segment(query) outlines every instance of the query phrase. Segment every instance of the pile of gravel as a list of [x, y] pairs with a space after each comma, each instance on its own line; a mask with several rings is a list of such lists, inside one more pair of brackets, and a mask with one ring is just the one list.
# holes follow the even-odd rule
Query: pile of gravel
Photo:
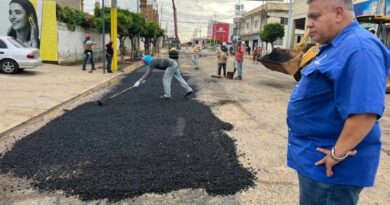
[[[145, 193], [165, 193], [186, 188], [204, 188], [210, 195], [230, 195], [254, 185], [254, 174], [245, 168], [239, 163], [234, 142], [223, 130], [232, 130], [232, 125], [221, 121], [213, 115], [209, 107], [194, 100], [184, 98], [185, 91], [177, 83], [173, 83], [172, 88], [173, 99], [168, 101], [158, 99], [162, 92], [162, 73], [154, 73], [145, 84], [118, 97], [100, 107], [94, 102], [84, 104], [54, 120], [39, 130], [17, 142], [13, 148], [0, 159], [0, 173], [10, 173], [17, 177], [30, 179], [32, 185], [42, 191], [53, 191], [62, 190], [68, 195], [77, 196], [83, 200], [91, 200], [106, 199], [113, 201], [139, 196]], [[141, 76], [140, 72], [128, 76], [109, 96], [132, 84]]]

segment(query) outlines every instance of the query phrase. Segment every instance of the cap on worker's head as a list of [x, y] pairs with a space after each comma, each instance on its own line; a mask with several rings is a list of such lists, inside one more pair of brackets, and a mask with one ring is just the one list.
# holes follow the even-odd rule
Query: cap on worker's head
[[177, 51], [176, 48], [173, 47], [169, 50], [172, 51]]
[[92, 36], [90, 34], [86, 34], [85, 37], [86, 38], [90, 38]]
[[226, 42], [223, 42], [222, 45], [226, 46]]
[[153, 58], [151, 55], [146, 55], [144, 56], [142, 61], [147, 65], [150, 65]]

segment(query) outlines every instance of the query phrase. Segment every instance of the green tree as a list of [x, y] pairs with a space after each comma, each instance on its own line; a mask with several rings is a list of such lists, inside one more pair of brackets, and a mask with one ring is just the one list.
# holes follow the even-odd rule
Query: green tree
[[145, 53], [147, 54], [151, 54], [150, 47], [151, 44], [153, 44], [153, 41], [156, 37], [160, 31], [159, 32], [160, 28], [159, 25], [153, 22], [147, 22], [142, 33], [141, 34], [143, 38], [144, 36], [144, 41]]
[[124, 56], [126, 55], [125, 50], [126, 52], [125, 44], [125, 40], [129, 35], [128, 30], [129, 32], [129, 27], [133, 24], [131, 16], [129, 11], [121, 9], [119, 9], [118, 12], [118, 17], [117, 15], [118, 23], [117, 21], [118, 36], [120, 43], [120, 47], [119, 45], [121, 57], [121, 62], [125, 61], [124, 60]]
[[[132, 12], [130, 12], [130, 15], [132, 20], [132, 24], [129, 26], [128, 31], [128, 37], [130, 38], [131, 42], [131, 47], [132, 47], [131, 51], [131, 55], [132, 61], [134, 58], [134, 52], [136, 48], [135, 43], [135, 37], [137, 37], [143, 30], [146, 23], [146, 19], [140, 14]], [[139, 53], [139, 48], [137, 48], [137, 49]]]
[[[119, 40], [119, 46], [121, 58], [122, 63], [123, 62], [125, 54], [125, 40], [129, 35], [128, 31], [129, 27], [133, 24], [131, 16], [129, 11], [122, 9], [118, 9], [117, 22], [117, 32], [118, 36], [116, 38], [120, 39]], [[105, 8], [105, 33], [110, 33], [111, 40], [113, 37], [111, 34], [111, 9], [109, 8]], [[95, 8], [95, 23], [97, 28], [102, 32], [102, 24], [101, 13], [101, 9]]]
[[284, 32], [284, 27], [282, 24], [278, 23], [270, 23], [265, 25], [263, 31], [261, 31], [259, 35], [260, 35], [261, 40], [267, 43], [271, 43], [272, 49], [274, 48], [274, 41], [280, 38], [283, 38], [285, 33]]

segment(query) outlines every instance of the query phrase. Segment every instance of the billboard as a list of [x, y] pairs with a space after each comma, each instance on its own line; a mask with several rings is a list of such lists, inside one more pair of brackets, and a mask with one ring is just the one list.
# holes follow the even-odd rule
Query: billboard
[[56, 11], [56, 0], [0, 0], [0, 35], [7, 36], [12, 36], [29, 47], [32, 47], [40, 49], [40, 54], [43, 61], [57, 61], [58, 56], [57, 47], [57, 34]]
[[213, 25], [212, 35], [212, 39], [215, 39], [221, 42], [229, 42], [230, 26], [230, 25], [231, 24], [218, 22]]
[[382, 15], [390, 15], [390, 0], [353, 0], [354, 11], [356, 16], [367, 15], [379, 14]]

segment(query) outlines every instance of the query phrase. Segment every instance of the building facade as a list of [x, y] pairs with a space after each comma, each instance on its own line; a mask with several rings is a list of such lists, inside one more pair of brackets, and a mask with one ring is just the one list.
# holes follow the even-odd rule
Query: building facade
[[[259, 34], [263, 29], [266, 24], [271, 23], [281, 23], [285, 28], [285, 34], [287, 34], [288, 12], [288, 3], [280, 3], [270, 2], [262, 5], [256, 8], [245, 13], [240, 20], [239, 33], [241, 40], [245, 41], [246, 46], [250, 46], [252, 49], [259, 46], [263, 47], [267, 46], [261, 40]], [[287, 38], [285, 37], [274, 42], [274, 47], [286, 47]]]
[[75, 9], [79, 10], [83, 10], [84, 0], [56, 0], [57, 4], [62, 6], [65, 7], [65, 6]]
[[[308, 9], [308, 5], [306, 0], [295, 0], [292, 7], [292, 26], [291, 33], [287, 36], [290, 36], [292, 44], [291, 43], [291, 48], [298, 43], [302, 41], [301, 40], [305, 31], [307, 23], [307, 19], [306, 17]], [[356, 16], [377, 14], [384, 15], [390, 15], [390, 0], [353, 0], [353, 4], [354, 10]]]
[[140, 10], [141, 12], [147, 20], [148, 21], [152, 22], [159, 23], [159, 17], [157, 4], [155, 1], [141, 0], [140, 1]]

